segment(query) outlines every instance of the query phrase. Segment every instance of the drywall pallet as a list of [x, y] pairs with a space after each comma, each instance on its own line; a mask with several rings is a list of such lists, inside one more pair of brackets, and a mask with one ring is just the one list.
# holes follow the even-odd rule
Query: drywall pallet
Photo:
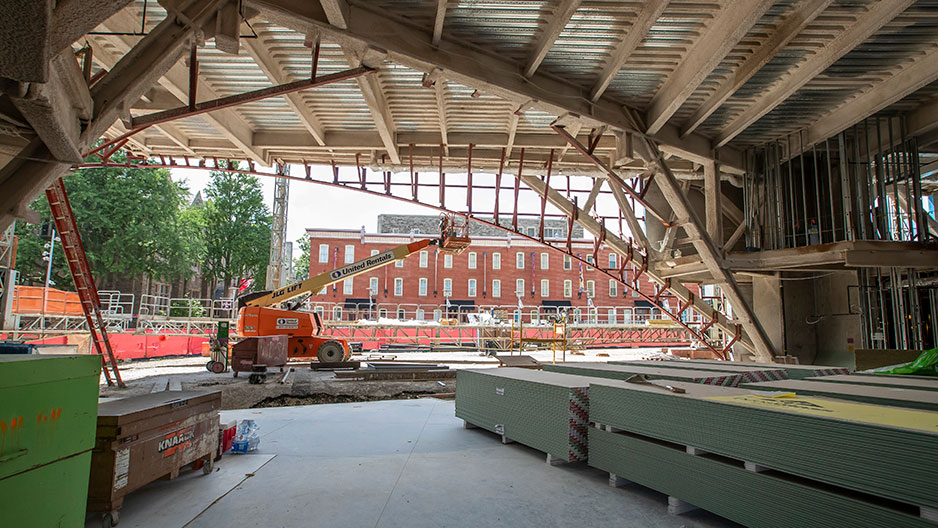
[[456, 416], [464, 420], [468, 427], [477, 426], [501, 435], [504, 443], [515, 441], [546, 453], [550, 462], [579, 462], [588, 459], [587, 432], [589, 420], [589, 406], [588, 389], [591, 378], [519, 368], [460, 370], [457, 376], [456, 399]]
[[578, 363], [546, 364], [541, 365], [544, 371], [611, 379], [625, 380], [636, 374], [643, 374], [652, 379], [663, 379], [683, 381], [711, 385], [735, 387], [744, 381], [743, 374], [736, 372], [717, 371], [622, 365], [594, 362], [576, 362]]
[[851, 375], [842, 375], [806, 378], [811, 381], [821, 381], [835, 383], [842, 383], [861, 384], [922, 390], [938, 391], [938, 378], [914, 377], [885, 376], [874, 374], [855, 374]]
[[698, 507], [752, 528], [829, 527], [839, 526], [879, 528], [933, 528], [937, 526], [922, 518], [920, 509], [906, 505], [877, 499], [858, 493], [761, 468], [735, 460], [700, 452], [693, 454], [684, 446], [624, 432], [613, 433], [591, 427], [589, 433], [590, 465], [610, 473], [610, 485], [621, 487], [630, 481], [669, 495], [669, 512], [680, 513]]
[[787, 371], [780, 366], [769, 364], [744, 364], [729, 362], [695, 363], [680, 360], [648, 361], [633, 360], [635, 361], [609, 361], [608, 364], [631, 366], [637, 366], [657, 368], [677, 368], [693, 370], [718, 371], [738, 373], [743, 376], [743, 382], [757, 382], [783, 380], [789, 379]]
[[684, 363], [695, 364], [723, 365], [728, 364], [760, 367], [765, 366], [773, 368], [777, 368], [785, 370], [789, 379], [802, 379], [810, 377], [837, 375], [846, 375], [850, 374], [850, 369], [845, 367], [834, 366], [769, 363], [730, 362], [718, 360], [695, 359], [683, 360], [675, 359], [669, 361]]
[[817, 380], [786, 380], [743, 384], [742, 387], [763, 391], [770, 391], [793, 392], [799, 395], [812, 395], [870, 403], [938, 412], [938, 391], [919, 390], [900, 387], [889, 387], [873, 385], [825, 382], [823, 377]]
[[748, 390], [679, 382], [668, 383], [685, 390], [686, 394], [676, 394], [658, 387], [611, 381], [596, 381], [590, 385], [590, 419], [594, 422], [665, 441], [697, 447], [702, 450], [832, 485], [925, 508], [938, 509], [938, 472], [930, 461], [938, 459], [938, 413], [817, 397], [771, 397]]

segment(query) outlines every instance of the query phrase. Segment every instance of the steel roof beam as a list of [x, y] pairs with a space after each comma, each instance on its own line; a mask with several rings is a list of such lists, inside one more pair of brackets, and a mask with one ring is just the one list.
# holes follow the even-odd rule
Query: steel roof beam
[[681, 136], [685, 137], [699, 126], [730, 97], [790, 42], [822, 12], [831, 4], [833, 0], [802, 0], [798, 4], [794, 5], [779, 24], [773, 34], [729, 76], [721, 84], [695, 111], [681, 129]]
[[773, 4], [773, 0], [735, 0], [725, 3], [701, 36], [694, 40], [680, 64], [675, 68], [661, 88], [657, 91], [650, 104], [646, 119], [648, 134], [655, 134], [674, 115], [701, 84], [725, 58]]
[[546, 27], [541, 31], [537, 39], [534, 50], [528, 63], [524, 71], [524, 76], [530, 78], [538, 68], [571, 18], [582, 2], [582, 0], [560, 0], [558, 5], [555, 6], [550, 20]]
[[881, 0], [871, 4], [865, 12], [859, 14], [855, 21], [817, 52], [790, 69], [787, 75], [777, 82], [759, 97], [718, 134], [715, 140], [715, 146], [719, 147], [725, 145], [751, 125], [782, 103], [839, 59], [862, 43], [914, 3], [914, 0]]

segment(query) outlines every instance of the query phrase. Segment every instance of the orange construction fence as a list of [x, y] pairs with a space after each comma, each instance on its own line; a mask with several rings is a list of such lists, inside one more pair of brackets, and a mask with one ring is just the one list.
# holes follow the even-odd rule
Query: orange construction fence
[[[84, 316], [78, 294], [74, 292], [68, 292], [48, 287], [45, 303], [45, 315], [74, 316]], [[22, 314], [43, 314], [43, 287], [17, 285], [14, 290], [13, 313]]]

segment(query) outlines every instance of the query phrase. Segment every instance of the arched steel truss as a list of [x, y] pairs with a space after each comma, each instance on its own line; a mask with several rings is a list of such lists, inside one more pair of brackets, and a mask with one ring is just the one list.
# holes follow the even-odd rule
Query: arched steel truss
[[[683, 285], [648, 277], [658, 283], [658, 292], [653, 295], [642, 292], [638, 286], [640, 278], [648, 273], [648, 256], [645, 250], [633, 241], [622, 236], [621, 225], [623, 217], [592, 215], [578, 207], [576, 196], [562, 204], [563, 194], [550, 186], [550, 161], [543, 177], [531, 176], [514, 177], [513, 187], [502, 187], [503, 172], [496, 174], [495, 185], [473, 185], [471, 166], [465, 183], [447, 182], [445, 173], [440, 172], [434, 182], [428, 178], [421, 181], [417, 172], [411, 172], [408, 181], [393, 181], [392, 174], [386, 171], [370, 178], [366, 167], [352, 167], [353, 178], [342, 177], [339, 166], [332, 166], [332, 179], [320, 179], [314, 176], [311, 165], [305, 165], [305, 176], [286, 176], [258, 171], [252, 161], [225, 159], [199, 159], [195, 164], [188, 158], [164, 157], [146, 160], [136, 159], [121, 163], [110, 162], [106, 156], [101, 162], [76, 165], [73, 169], [116, 167], [186, 169], [217, 171], [230, 171], [229, 167], [238, 167], [238, 172], [267, 177], [284, 177], [292, 180], [354, 191], [423, 206], [439, 211], [461, 215], [553, 250], [592, 268], [623, 285], [625, 289], [658, 307], [663, 315], [671, 319], [717, 356], [726, 359], [733, 344], [739, 343], [752, 350], [752, 344], [745, 339], [740, 324], [705, 302]], [[561, 217], [568, 219], [566, 248], [543, 238], [543, 229], [534, 237], [517, 230], [518, 217], [556, 218]], [[571, 249], [572, 222], [593, 223], [591, 230], [600, 232], [594, 242], [593, 263]], [[472, 208], [472, 190], [488, 190], [495, 193], [496, 199], [490, 212]], [[446, 189], [465, 189], [467, 193], [466, 211], [447, 207]], [[518, 211], [520, 192], [535, 192], [540, 198], [540, 210], [536, 212]], [[619, 267], [615, 269], [601, 267], [597, 252], [604, 243], [618, 254]], [[578, 193], [591, 193], [586, 205], [591, 209], [598, 194], [615, 192], [600, 190], [595, 184], [593, 189], [571, 189], [569, 176], [566, 191], [568, 196]], [[510, 213], [500, 213], [497, 197], [505, 190], [514, 191], [514, 207]], [[420, 188], [435, 188], [439, 194], [439, 204], [422, 202], [418, 198]], [[700, 314], [703, 322], [685, 322], [683, 316], [690, 309]], [[619, 221], [620, 235], [616, 236], [605, 228], [606, 221]], [[545, 206], [549, 202], [566, 214], [548, 213]], [[512, 227], [507, 227], [498, 222], [506, 216], [512, 217]], [[678, 301], [667, 305], [662, 302], [666, 297]], [[708, 333], [711, 329], [720, 330], [715, 338]], [[572, 207], [569, 213], [557, 205]], [[401, 195], [400, 188], [410, 195]], [[674, 310], [670, 304], [678, 304]], [[535, 171], [541, 167], [528, 168]]]

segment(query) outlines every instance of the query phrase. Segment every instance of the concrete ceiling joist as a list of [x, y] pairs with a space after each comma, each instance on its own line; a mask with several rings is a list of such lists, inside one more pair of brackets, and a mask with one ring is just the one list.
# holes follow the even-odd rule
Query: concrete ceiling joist
[[[393, 163], [400, 164], [401, 160], [394, 140], [395, 132], [393, 119], [390, 113], [384, 93], [377, 75], [367, 75], [356, 79], [363, 97], [370, 111], [376, 128], [381, 137], [388, 155]], [[325, 22], [327, 26], [342, 29], [348, 29], [351, 22], [351, 6], [344, 0], [321, 0], [321, 5], [325, 15]], [[361, 46], [350, 46], [339, 41], [351, 68], [360, 67], [365, 50], [355, 51]]]
[[[171, 123], [164, 123], [151, 127], [168, 138], [174, 143], [185, 151], [188, 155], [196, 155], [195, 151], [190, 148], [188, 139], [176, 126]], [[102, 46], [94, 39], [89, 39], [89, 43], [92, 49], [93, 59], [96, 62], [106, 70], [111, 70], [120, 58], [115, 56], [109, 49]], [[176, 107], [180, 104], [178, 99], [168, 91], [160, 87], [158, 91], [154, 92], [154, 87], [147, 91], [147, 94], [159, 94], [154, 97], [161, 103], [172, 104], [166, 108], [172, 108]], [[120, 126], [121, 133], [126, 133], [128, 130]], [[143, 100], [142, 98], [134, 104], [134, 108]], [[163, 108], [151, 108], [155, 111]], [[146, 141], [142, 141], [143, 145], [146, 146]]]
[[[103, 77], [91, 90], [93, 114], [87, 127], [82, 132], [76, 143], [81, 151], [90, 148], [117, 119], [122, 112], [136, 101], [164, 75], [178, 60], [198, 28], [213, 16], [220, 2], [216, 0], [196, 0], [186, 6], [184, 16], [166, 18], [154, 28]], [[71, 164], [54, 162], [51, 152], [38, 137], [24, 148], [20, 155], [0, 169], [0, 230], [5, 230], [15, 218], [23, 216], [23, 209], [56, 178], [65, 174]]]
[[[294, 81], [285, 72], [283, 68], [270, 53], [267, 44], [259, 42], [260, 39], [243, 39], [244, 46], [255, 62], [272, 84], [279, 85]], [[295, 92], [285, 95], [284, 100], [296, 113], [299, 119], [321, 147], [325, 145], [325, 132], [319, 119], [306, 104], [301, 94]]]
[[[233, 109], [222, 109], [198, 116], [207, 122], [240, 148], [243, 153], [253, 160], [264, 165], [268, 163], [264, 152], [254, 146], [252, 138], [253, 130], [249, 123]], [[189, 71], [187, 67], [181, 63], [177, 63], [159, 80], [159, 84], [183, 102], [188, 100]], [[127, 27], [134, 27], [137, 23], [132, 15], [125, 10], [118, 13], [100, 26], [105, 30], [118, 32]], [[105, 37], [120, 53], [129, 53], [134, 47], [134, 37], [114, 35]], [[220, 97], [200, 74], [198, 89], [200, 99], [214, 99]]]
[[806, 130], [805, 147], [809, 147], [838, 133], [858, 122], [880, 111], [924, 86], [938, 80], [938, 47], [908, 64], [887, 79], [855, 97], [821, 118]]
[[648, 134], [655, 134], [680, 108], [734, 47], [750, 30], [775, 2], [771, 0], [734, 0], [725, 3], [700, 37], [695, 40], [692, 46], [661, 88], [657, 91], [650, 104], [646, 119]]
[[607, 60], [601, 73], [590, 92], [590, 100], [595, 102], [599, 100], [611, 82], [631, 56], [668, 5], [668, 0], [650, 0], [639, 11], [635, 21], [629, 28], [623, 38], [617, 45]]
[[[350, 13], [345, 30], [330, 23], [322, 6], [317, 3], [294, 0], [246, 0], [246, 5], [255, 10], [266, 20], [305, 34], [316, 29], [344, 47], [357, 48], [371, 47], [386, 53], [387, 59], [425, 74], [439, 68], [447, 79], [518, 104], [528, 103], [533, 107], [557, 116], [567, 113], [579, 115], [585, 126], [602, 126], [642, 133], [626, 117], [621, 104], [603, 99], [591, 104], [583, 89], [571, 82], [538, 72], [526, 81], [519, 73], [523, 66], [495, 53], [482, 50], [476, 45], [450, 38], [444, 39], [436, 48], [426, 39], [426, 28], [417, 27], [393, 13], [385, 11], [368, 4], [354, 4], [349, 6]], [[656, 136], [662, 150], [669, 154], [700, 163], [715, 157], [710, 139], [694, 133], [681, 140], [677, 126], [666, 124]], [[718, 155], [725, 172], [742, 175], [744, 169], [741, 153], [733, 149], [721, 149]]]
[[437, 0], [437, 4], [433, 30], [431, 40], [432, 45], [436, 46], [439, 45], [442, 36], [448, 1], [449, 0]]
[[859, 45], [913, 4], [915, 0], [880, 0], [871, 4], [866, 10], [858, 15], [854, 22], [841, 32], [825, 46], [790, 70], [787, 75], [777, 82], [759, 97], [718, 134], [714, 141], [716, 147], [724, 146], [747, 128], [779, 105], [835, 62]]
[[440, 78], [434, 85], [434, 92], [439, 119], [439, 125], [442, 144], [445, 150], [445, 154], [449, 156], [449, 141], [447, 133], [446, 96], [446, 81]]
[[775, 32], [729, 76], [719, 86], [695, 111], [682, 128], [680, 136], [684, 137], [691, 133], [740, 88], [821, 13], [831, 4], [833, 0], [803, 0], [791, 7], [777, 27]]
[[582, 0], [560, 0], [558, 5], [555, 6], [550, 20], [546, 27], [540, 32], [533, 52], [524, 71], [524, 76], [530, 78], [536, 71], [571, 18], [582, 2]]

